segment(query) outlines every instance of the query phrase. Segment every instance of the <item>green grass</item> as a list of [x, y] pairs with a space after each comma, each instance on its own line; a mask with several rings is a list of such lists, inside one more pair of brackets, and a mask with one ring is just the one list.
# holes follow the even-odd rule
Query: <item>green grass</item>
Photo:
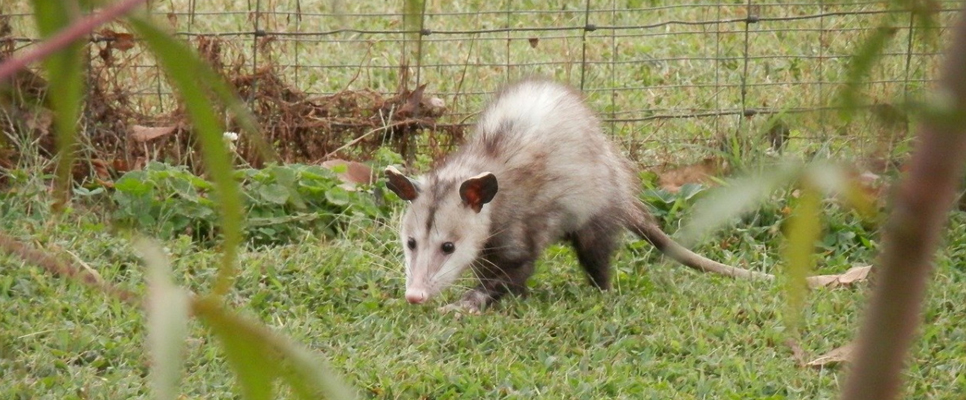
[[[310, 348], [322, 352], [345, 378], [371, 398], [719, 398], [835, 398], [845, 373], [842, 368], [812, 369], [798, 367], [784, 342], [789, 335], [782, 318], [784, 302], [780, 285], [732, 280], [696, 273], [663, 260], [643, 242], [631, 240], [617, 256], [615, 291], [598, 293], [586, 285], [570, 249], [554, 246], [540, 262], [529, 299], [511, 298], [480, 315], [460, 318], [438, 313], [433, 306], [412, 306], [403, 301], [403, 274], [393, 228], [378, 221], [354, 220], [345, 239], [323, 241], [312, 238], [285, 246], [244, 249], [241, 255], [241, 272], [228, 303]], [[107, 399], [146, 397], [145, 321], [141, 311], [6, 255], [0, 257], [5, 272], [0, 275], [0, 369], [3, 377], [0, 398]], [[966, 270], [956, 263], [966, 247], [966, 214], [954, 214], [929, 297], [921, 339], [913, 352], [907, 376], [910, 398], [958, 398], [966, 384], [966, 330], [961, 323], [966, 293]], [[108, 281], [143, 294], [144, 272], [127, 239], [114, 233], [98, 216], [81, 206], [57, 223], [52, 222], [40, 197], [7, 197], [0, 229], [55, 252], [66, 260], [82, 260]], [[811, 291], [804, 314], [800, 345], [812, 357], [848, 342], [857, 328], [866, 294], [862, 288]], [[766, 211], [700, 247], [699, 251], [723, 261], [775, 272], [780, 248], [775, 231], [782, 219], [768, 216]], [[192, 322], [181, 393], [188, 398], [234, 398], [232, 376], [212, 338]], [[207, 287], [219, 261], [217, 253], [184, 237], [161, 243], [172, 256], [176, 282], [199, 292]], [[856, 238], [825, 239], [827, 251], [819, 264], [823, 273], [843, 271], [855, 263], [868, 263], [875, 250], [858, 244]], [[851, 230], [866, 234], [850, 214], [831, 207], [827, 213], [836, 235]], [[460, 294], [456, 287], [445, 295], [450, 301]]]

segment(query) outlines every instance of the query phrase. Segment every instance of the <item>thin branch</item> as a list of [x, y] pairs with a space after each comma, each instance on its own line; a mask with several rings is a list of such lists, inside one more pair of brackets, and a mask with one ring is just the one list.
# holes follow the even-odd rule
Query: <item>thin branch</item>
[[42, 267], [50, 273], [72, 279], [120, 300], [132, 305], [140, 306], [141, 300], [138, 295], [112, 285], [89, 271], [53, 257], [50, 253], [36, 249], [3, 233], [0, 233], [0, 250], [16, 256], [29, 263]]
[[884, 400], [897, 398], [901, 385], [901, 374], [907, 354], [922, 318], [922, 305], [936, 250], [950, 209], [962, 178], [966, 153], [966, 47], [966, 8], [964, 8], [950, 36], [953, 41], [948, 51], [937, 87], [937, 100], [925, 116], [919, 130], [918, 147], [911, 158], [909, 172], [899, 185], [893, 209], [884, 230], [885, 246], [876, 265], [881, 267], [867, 315], [859, 333], [853, 369], [845, 385], [842, 399], [849, 400], [869, 399]]
[[0, 81], [2, 81], [28, 65], [38, 61], [63, 48], [91, 33], [94, 29], [127, 13], [147, 0], [123, 0], [102, 9], [98, 12], [87, 16], [74, 23], [49, 39], [43, 42], [31, 51], [20, 57], [13, 57], [0, 64]]

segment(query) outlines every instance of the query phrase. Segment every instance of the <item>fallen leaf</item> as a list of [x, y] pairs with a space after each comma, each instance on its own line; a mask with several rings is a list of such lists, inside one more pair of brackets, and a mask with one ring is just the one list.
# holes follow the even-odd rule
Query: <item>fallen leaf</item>
[[698, 184], [709, 184], [713, 183], [712, 177], [720, 175], [727, 171], [727, 166], [723, 160], [713, 157], [708, 157], [697, 163], [668, 170], [659, 173], [659, 186], [666, 191], [676, 193], [685, 185], [693, 183]]
[[134, 47], [134, 38], [132, 34], [126, 33], [116, 33], [114, 38], [113, 47], [121, 51], [125, 51], [129, 50]]
[[337, 174], [338, 178], [345, 183], [343, 187], [351, 190], [357, 185], [362, 184], [369, 185], [375, 183], [375, 177], [370, 167], [364, 164], [357, 162], [338, 159], [323, 161], [322, 166], [329, 169], [332, 169], [337, 166], [346, 166], [345, 171]]
[[825, 354], [805, 364], [807, 366], [815, 368], [820, 368], [836, 366], [841, 363], [849, 363], [851, 360], [852, 353], [854, 349], [854, 343], [850, 343], [832, 350]]
[[110, 179], [110, 171], [108, 163], [100, 159], [90, 159], [90, 165], [96, 177], [100, 179]]
[[139, 125], [135, 125], [131, 127], [131, 136], [135, 141], [142, 142], [148, 141], [156, 138], [170, 134], [175, 131], [176, 127], [172, 126], [168, 127], [147, 127]]
[[868, 275], [871, 270], [872, 266], [858, 266], [850, 269], [843, 274], [833, 275], [821, 275], [808, 277], [807, 281], [809, 288], [828, 287], [832, 288], [842, 286], [850, 286], [855, 283], [865, 281], [868, 277]]

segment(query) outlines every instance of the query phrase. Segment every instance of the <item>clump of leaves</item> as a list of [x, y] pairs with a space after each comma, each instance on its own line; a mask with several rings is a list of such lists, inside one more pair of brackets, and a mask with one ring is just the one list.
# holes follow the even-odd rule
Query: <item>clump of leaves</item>
[[[235, 171], [234, 175], [241, 187], [248, 218], [244, 233], [250, 244], [267, 245], [290, 242], [307, 233], [333, 235], [340, 233], [345, 226], [343, 217], [355, 215], [369, 219], [379, 219], [389, 214], [388, 208], [380, 205], [375, 194], [367, 187], [345, 187], [335, 174], [339, 171], [313, 165], [292, 164], [271, 166], [263, 169], [248, 168]], [[204, 243], [212, 243], [219, 233], [216, 228], [219, 203], [211, 183], [193, 174], [185, 167], [152, 162], [142, 170], [125, 173], [114, 185], [115, 221], [121, 225], [164, 238], [187, 234]]]

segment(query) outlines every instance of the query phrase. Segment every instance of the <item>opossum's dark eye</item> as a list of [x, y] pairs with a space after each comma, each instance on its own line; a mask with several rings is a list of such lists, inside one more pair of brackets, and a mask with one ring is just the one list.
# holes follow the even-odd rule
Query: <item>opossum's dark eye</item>
[[407, 241], [407, 247], [411, 250], [415, 250], [416, 246], [416, 241], [414, 238], [410, 237]]
[[446, 242], [441, 245], [441, 250], [446, 254], [450, 254], [454, 252], [455, 251], [455, 247], [454, 243], [450, 242]]

